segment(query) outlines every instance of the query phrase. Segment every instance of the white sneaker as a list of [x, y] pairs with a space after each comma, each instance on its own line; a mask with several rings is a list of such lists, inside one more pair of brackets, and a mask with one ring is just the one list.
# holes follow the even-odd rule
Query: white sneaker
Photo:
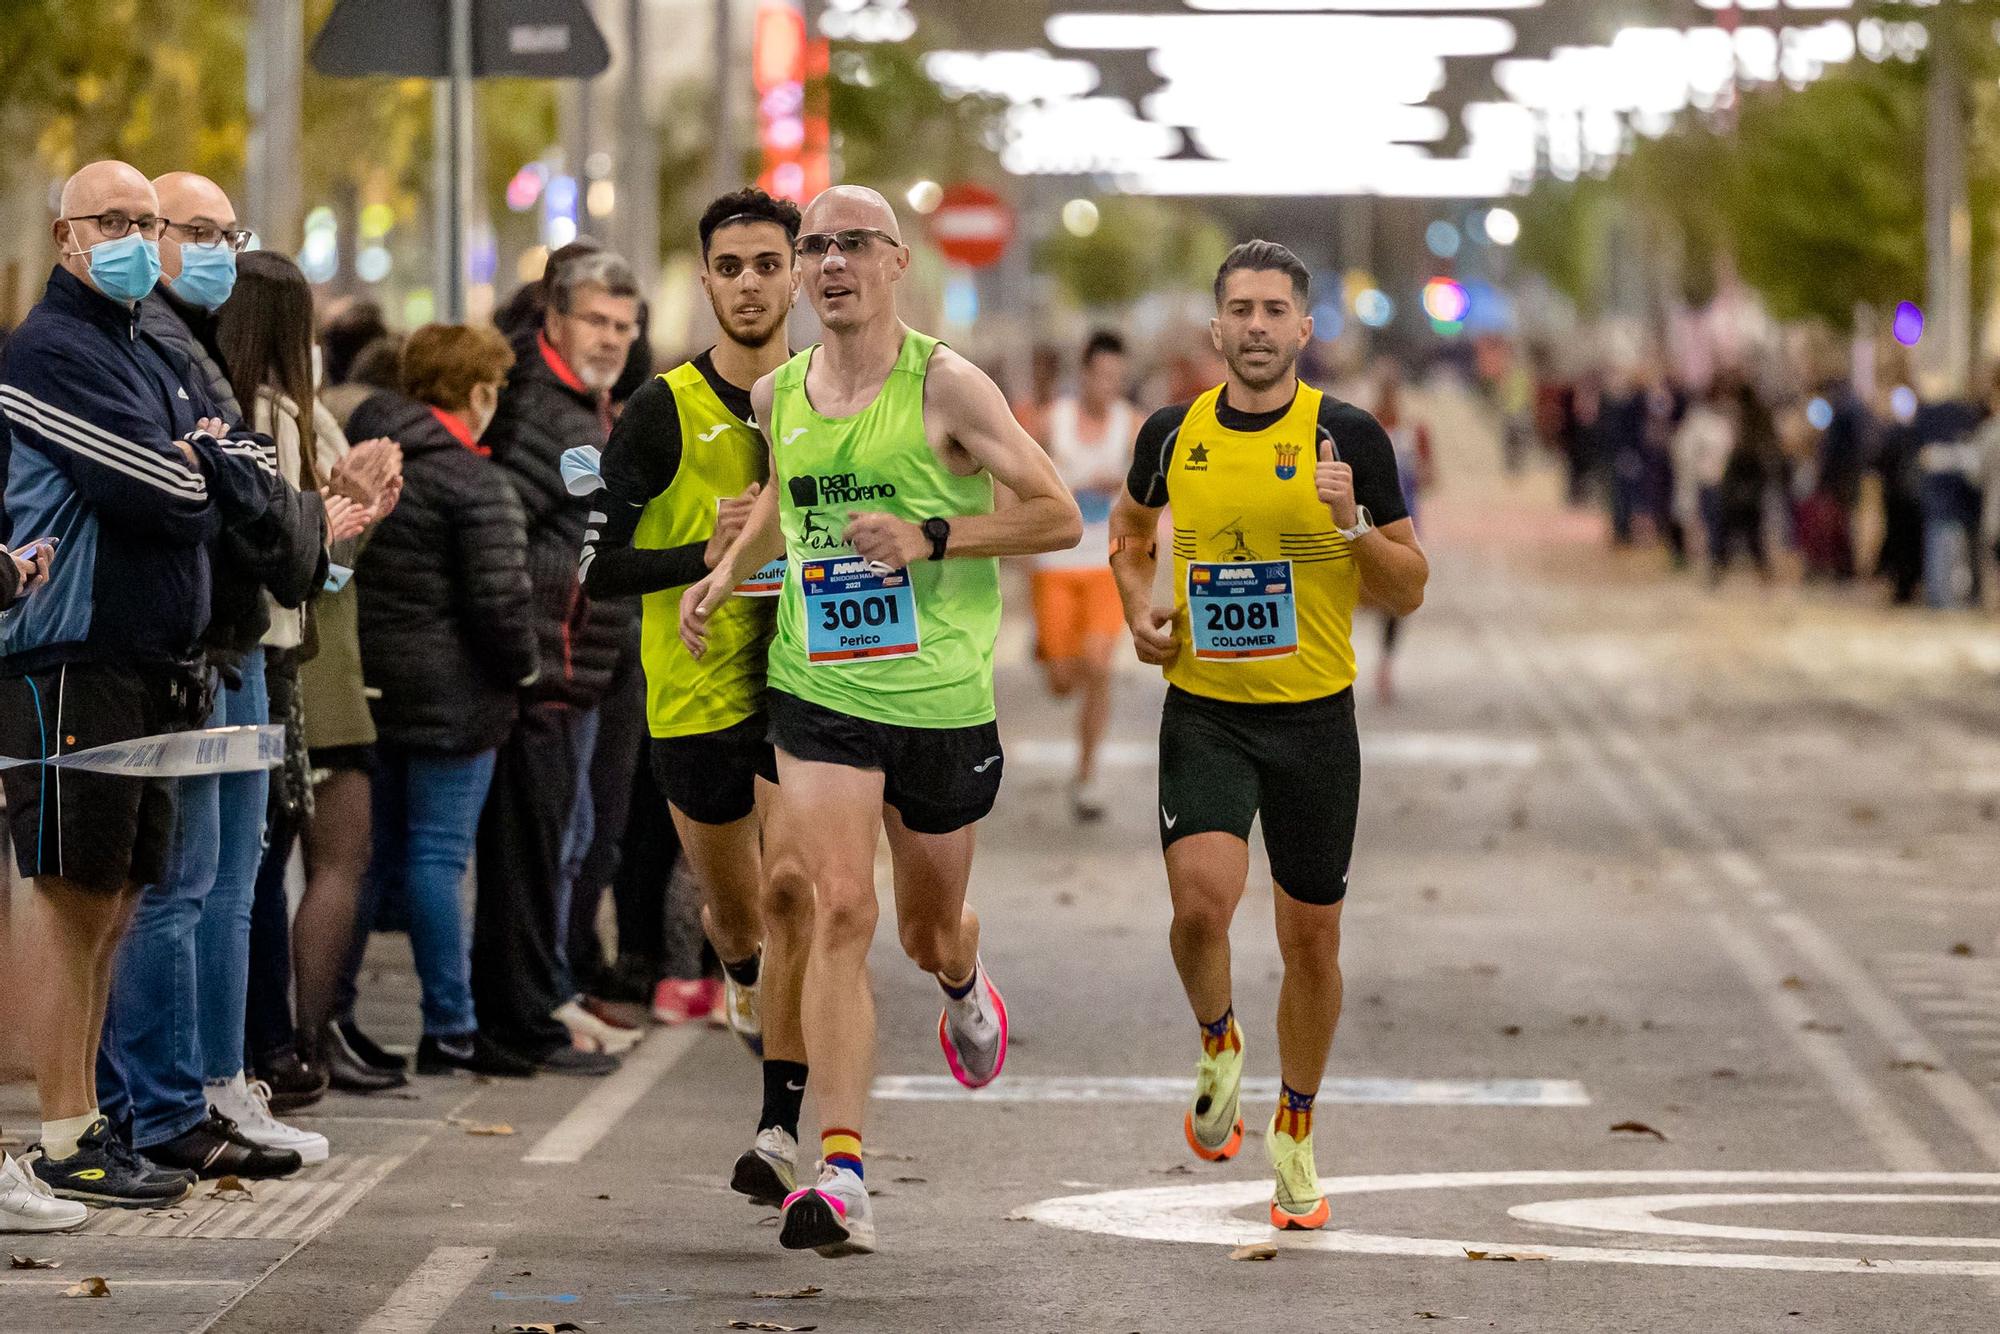
[[0, 1153], [0, 1233], [38, 1233], [67, 1231], [82, 1225], [88, 1219], [89, 1211], [80, 1203], [55, 1197], [51, 1190], [23, 1165], [4, 1153]]
[[763, 1052], [763, 1044], [758, 985], [742, 986], [724, 971], [724, 1011], [729, 1028], [761, 1059]]
[[616, 1028], [592, 1014], [574, 997], [557, 1008], [551, 1016], [568, 1029], [574, 1043], [587, 1049], [613, 1055], [623, 1054], [637, 1045], [643, 1035], [641, 1030]]
[[964, 1087], [978, 1089], [992, 1082], [1002, 1072], [1007, 1052], [1009, 1019], [1004, 1000], [991, 982], [982, 963], [977, 962], [972, 987], [965, 997], [954, 1000], [947, 995], [938, 1029], [939, 1040], [952, 1074]]
[[791, 1134], [778, 1127], [768, 1127], [759, 1132], [752, 1146], [741, 1155], [734, 1166], [731, 1182], [732, 1190], [749, 1198], [750, 1202], [769, 1207], [778, 1207], [796, 1187], [797, 1142]]
[[204, 1091], [210, 1106], [235, 1123], [240, 1134], [266, 1149], [295, 1151], [303, 1164], [323, 1162], [329, 1157], [329, 1142], [323, 1134], [301, 1130], [276, 1119], [269, 1110], [270, 1089], [263, 1081], [248, 1082], [240, 1070], [230, 1080], [206, 1083]]
[[863, 1180], [852, 1171], [823, 1164], [817, 1186], [792, 1193], [783, 1204], [780, 1244], [787, 1249], [811, 1249], [827, 1259], [875, 1253], [877, 1241], [870, 1200]]

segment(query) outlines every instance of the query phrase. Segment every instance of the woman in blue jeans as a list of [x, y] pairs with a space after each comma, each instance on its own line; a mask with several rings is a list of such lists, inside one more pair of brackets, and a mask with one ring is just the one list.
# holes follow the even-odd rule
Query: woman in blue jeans
[[481, 1036], [470, 987], [468, 947], [460, 894], [499, 745], [512, 731], [519, 687], [536, 676], [536, 643], [530, 619], [525, 517], [517, 494], [480, 445], [514, 354], [491, 329], [432, 325], [412, 333], [401, 359], [404, 394], [380, 393], [361, 404], [349, 422], [349, 433], [392, 438], [402, 447], [404, 488], [398, 508], [378, 527], [355, 572], [364, 678], [379, 694], [373, 705], [378, 736], [373, 791], [374, 857], [348, 966], [354, 969], [383, 895], [403, 906], [422, 989], [423, 1029], [416, 1068], [427, 1075], [462, 1070], [525, 1077], [534, 1066]]

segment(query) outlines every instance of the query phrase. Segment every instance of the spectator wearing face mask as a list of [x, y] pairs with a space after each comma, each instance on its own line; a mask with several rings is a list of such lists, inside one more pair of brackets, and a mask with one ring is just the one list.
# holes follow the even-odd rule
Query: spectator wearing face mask
[[[208, 718], [213, 679], [200, 647], [211, 612], [210, 544], [223, 529], [261, 518], [271, 496], [255, 444], [233, 436], [173, 349], [141, 328], [137, 307], [160, 277], [161, 207], [153, 185], [125, 162], [91, 163], [67, 181], [52, 233], [61, 257], [42, 299], [10, 341], [0, 380], [0, 410], [5, 416], [5, 541], [50, 538], [56, 551], [49, 584], [0, 624], [0, 755], [37, 760], [188, 728]], [[0, 772], [19, 870], [36, 885], [21, 913], [13, 968], [27, 983], [21, 1030], [30, 1034], [43, 1124], [31, 1170], [54, 1194], [89, 1204], [144, 1208], [183, 1197], [193, 1174], [158, 1168], [137, 1154], [100, 1109], [95, 1077], [118, 946], [142, 887], [164, 878], [175, 821], [175, 785], [163, 777], [100, 773], [40, 764]]]

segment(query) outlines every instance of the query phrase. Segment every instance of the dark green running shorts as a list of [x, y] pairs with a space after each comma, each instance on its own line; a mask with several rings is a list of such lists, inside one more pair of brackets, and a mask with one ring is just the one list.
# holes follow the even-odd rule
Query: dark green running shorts
[[1291, 899], [1323, 906], [1344, 899], [1357, 822], [1360, 777], [1359, 747], [1352, 689], [1304, 703], [1250, 704], [1209, 699], [1170, 686], [1162, 712], [1160, 736], [1159, 813], [1162, 848], [1195, 833], [1224, 832], [1247, 841], [1253, 820], [1261, 814], [1264, 839], [1275, 882]]

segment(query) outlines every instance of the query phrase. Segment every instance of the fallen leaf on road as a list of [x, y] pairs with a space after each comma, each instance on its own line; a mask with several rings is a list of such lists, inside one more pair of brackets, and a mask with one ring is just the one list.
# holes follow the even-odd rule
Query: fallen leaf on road
[[63, 1296], [67, 1298], [104, 1298], [110, 1296], [110, 1289], [106, 1280], [98, 1276], [91, 1276], [81, 1280], [64, 1291]]
[[1552, 1257], [1545, 1254], [1526, 1252], [1517, 1253], [1507, 1252], [1494, 1252], [1466, 1249], [1465, 1254], [1466, 1258], [1473, 1261], [1516, 1262], [1551, 1261]]
[[509, 1275], [516, 1278], [532, 1276], [532, 1271], [526, 1270], [515, 1271]]
[[1800, 1026], [1803, 1031], [1831, 1034], [1845, 1033], [1845, 1025], [1829, 1023], [1817, 1020], [1809, 1020], [1804, 1022]]
[[1901, 1059], [1890, 1062], [1890, 1069], [1900, 1071], [1912, 1071], [1935, 1072], [1940, 1068], [1929, 1061], [1915, 1059]]
[[226, 1175], [216, 1180], [214, 1187], [206, 1198], [235, 1202], [254, 1202], [254, 1196], [247, 1185], [236, 1175]]
[[1738, 1072], [1730, 1068], [1719, 1068], [1711, 1072], [1711, 1077], [1719, 1079], [1728, 1079], [1738, 1077]]
[[759, 1219], [757, 1225], [761, 1227], [778, 1227], [782, 1220], [780, 1215], [776, 1214], [772, 1214]]
[[1861, 1258], [1857, 1260], [1858, 1266], [1872, 1268], [1876, 1267], [1875, 1261], [1865, 1258]]
[[[582, 1334], [582, 1327], [572, 1322], [564, 1321], [553, 1323], [544, 1322], [540, 1323], [518, 1324], [507, 1327], [507, 1334], [566, 1334], [571, 1331]], [[497, 1331], [501, 1328], [494, 1325], [493, 1330]]]
[[1971, 957], [1974, 952], [1973, 946], [1968, 942], [1961, 941], [1953, 944], [1950, 949], [1949, 953], [1954, 956], [1963, 957]]
[[62, 1262], [58, 1260], [49, 1260], [15, 1254], [10, 1256], [10, 1270], [51, 1270], [60, 1268]]
[[1529, 823], [1529, 813], [1525, 807], [1515, 807], [1510, 813], [1510, 824], [1513, 829], [1518, 830], [1525, 829]]
[[1268, 1244], [1252, 1244], [1239, 1247], [1230, 1252], [1229, 1259], [1233, 1261], [1271, 1261], [1277, 1257], [1277, 1248]]
[[144, 1211], [144, 1217], [151, 1219], [184, 1219], [189, 1216], [187, 1211], [182, 1209], [152, 1209]]
[[927, 1184], [927, 1179], [920, 1176], [898, 1176], [891, 1179], [895, 1184]]
[[2000, 800], [1988, 798], [1980, 803], [1979, 812], [1982, 818], [1990, 821], [1995, 820], [2000, 820]]
[[1626, 1133], [1652, 1137], [1663, 1142], [1669, 1139], [1664, 1133], [1649, 1125], [1635, 1120], [1628, 1120], [1613, 1125], [1610, 1129], [1610, 1133]]
[[1856, 804], [1850, 808], [1848, 813], [1851, 821], [1860, 824], [1872, 823], [1879, 819], [1880, 813], [1878, 809], [1870, 805], [1862, 804]]
[[817, 1329], [817, 1325], [793, 1326], [773, 1322], [757, 1321], [731, 1320], [726, 1327], [735, 1330], [767, 1331], [773, 1334], [803, 1334]]
[[1781, 986], [1787, 989], [1800, 990], [1805, 989], [1806, 985], [1803, 979], [1795, 975], [1788, 975], [1782, 979]]
[[1500, 972], [1499, 966], [1489, 963], [1473, 964], [1470, 970], [1475, 976], [1490, 977], [1497, 976]]
[[460, 1127], [469, 1136], [510, 1136], [516, 1133], [513, 1127], [506, 1123], [483, 1123], [457, 1118], [450, 1118], [449, 1123]]
[[1521, 1035], [1523, 1028], [1519, 1025], [1511, 1024], [1503, 1027], [1499, 1031], [1503, 1036], [1514, 1037]]
[[1445, 1315], [1435, 1312], [1419, 1310], [1413, 1313], [1416, 1318], [1428, 1320], [1469, 1320], [1469, 1316], [1461, 1316]]
[[753, 1298], [794, 1300], [815, 1298], [822, 1294], [823, 1289], [817, 1286], [808, 1286], [797, 1290], [785, 1291], [762, 1291], [752, 1293]]
[[1183, 1163], [1160, 1169], [1155, 1169], [1155, 1174], [1164, 1175], [1193, 1175], [1194, 1171], [1191, 1167]]

